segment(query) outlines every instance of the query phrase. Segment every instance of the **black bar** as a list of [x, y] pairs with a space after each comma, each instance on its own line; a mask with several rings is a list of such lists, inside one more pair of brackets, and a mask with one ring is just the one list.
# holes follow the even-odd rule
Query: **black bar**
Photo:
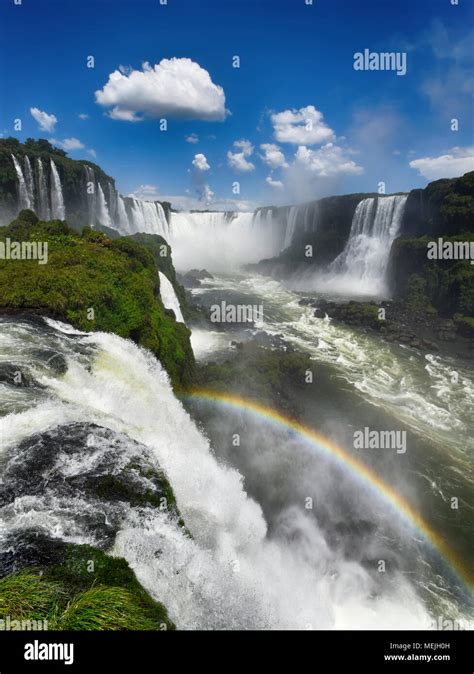
[[[311, 672], [354, 671], [368, 667], [376, 671], [412, 671], [416, 665], [425, 671], [440, 671], [473, 674], [472, 633], [465, 631], [439, 632], [428, 631], [372, 632], [353, 631], [259, 632], [177, 632], [0, 632], [0, 674], [14, 674], [38, 671], [47, 672], [98, 672], [129, 671], [133, 674], [179, 668], [233, 670], [238, 666], [255, 668], [260, 658], [264, 659], [266, 672], [273, 661], [283, 669], [285, 660], [292, 671], [305, 666], [311, 668]], [[34, 661], [25, 660], [25, 646], [36, 641], [43, 644], [74, 644], [74, 660], [71, 665], [58, 660]]]

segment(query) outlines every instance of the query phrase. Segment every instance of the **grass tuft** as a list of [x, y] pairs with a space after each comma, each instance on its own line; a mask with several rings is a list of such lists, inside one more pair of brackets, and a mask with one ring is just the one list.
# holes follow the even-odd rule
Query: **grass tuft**
[[[134, 595], [125, 589], [118, 587], [105, 587], [97, 586], [77, 596], [71, 600], [62, 615], [58, 617], [51, 627], [59, 630], [82, 631], [107, 630], [116, 631], [120, 630], [151, 631], [160, 629], [160, 623], [151, 617]], [[163, 615], [163, 625], [167, 622]]]
[[5, 620], [9, 615], [11, 620], [36, 620], [47, 619], [58, 603], [67, 596], [61, 584], [45, 579], [31, 572], [23, 571], [0, 580], [0, 619]]

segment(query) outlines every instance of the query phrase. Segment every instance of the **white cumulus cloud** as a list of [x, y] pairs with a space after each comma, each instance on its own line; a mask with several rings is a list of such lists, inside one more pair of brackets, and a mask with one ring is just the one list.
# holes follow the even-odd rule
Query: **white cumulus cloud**
[[35, 107], [30, 108], [31, 114], [38, 124], [41, 131], [53, 132], [58, 120], [54, 114], [49, 114]]
[[419, 171], [419, 174], [429, 180], [434, 180], [442, 178], [450, 178], [460, 176], [467, 172], [474, 170], [474, 147], [454, 147], [446, 154], [435, 157], [426, 157], [413, 160], [409, 163], [410, 167]]
[[202, 171], [206, 171], [210, 169], [210, 166], [205, 155], [201, 153], [197, 154], [196, 154], [192, 162], [193, 165], [197, 170]]
[[259, 145], [261, 149], [265, 153], [259, 157], [269, 166], [274, 169], [287, 166], [284, 154], [281, 150], [278, 145], [274, 144], [267, 143]]
[[193, 144], [197, 144], [199, 142], [199, 138], [196, 133], [191, 133], [191, 134], [185, 137], [186, 142]]
[[82, 149], [86, 146], [77, 138], [71, 137], [72, 138], [67, 138], [62, 141], [53, 138], [49, 141], [54, 145], [60, 147], [66, 151], [70, 151]]
[[290, 109], [272, 114], [271, 119], [274, 129], [275, 139], [280, 142], [301, 145], [309, 145], [326, 143], [335, 139], [335, 135], [333, 130], [327, 126], [323, 119], [323, 114], [312, 105], [298, 109]]
[[128, 195], [129, 197], [144, 201], [156, 201], [160, 200], [157, 186], [149, 184], [144, 184], [137, 187], [133, 192]]
[[233, 146], [241, 151], [239, 152], [233, 152], [229, 150], [227, 153], [228, 163], [231, 168], [238, 172], [243, 173], [253, 171], [255, 168], [254, 164], [247, 160], [253, 154], [254, 148], [250, 141], [243, 139], [234, 142]]
[[313, 174], [322, 177], [331, 177], [343, 174], [346, 175], [359, 175], [363, 172], [363, 168], [355, 163], [350, 157], [348, 151], [341, 147], [332, 143], [328, 143], [316, 150], [312, 150], [305, 146], [300, 146], [295, 154], [295, 160], [294, 164], [303, 167]]
[[104, 107], [112, 108], [108, 115], [115, 119], [134, 122], [139, 121], [146, 117], [150, 118], [171, 117], [187, 119], [198, 119], [208, 121], [223, 121], [227, 113], [225, 106], [225, 95], [222, 87], [213, 83], [209, 73], [197, 63], [188, 58], [172, 58], [163, 60], [158, 64], [152, 66], [147, 62], [143, 64], [142, 70], [118, 69], [110, 74], [108, 81], [102, 89], [95, 92], [96, 102]]
[[284, 186], [282, 181], [276, 180], [275, 181], [271, 175], [269, 175], [266, 179], [266, 183], [273, 188], [278, 189], [283, 189]]

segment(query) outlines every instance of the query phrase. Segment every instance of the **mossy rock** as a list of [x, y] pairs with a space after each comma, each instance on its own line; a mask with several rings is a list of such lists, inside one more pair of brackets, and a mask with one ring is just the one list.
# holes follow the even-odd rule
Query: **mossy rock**
[[30, 211], [23, 211], [9, 226], [0, 228], [0, 241], [8, 237], [16, 241], [28, 240], [48, 242], [48, 263], [40, 265], [36, 260], [4, 260], [0, 266], [0, 308], [34, 311], [61, 319], [84, 331], [100, 331], [111, 332], [130, 339], [153, 352], [165, 367], [176, 390], [192, 384], [195, 363], [190, 341], [190, 331], [184, 324], [176, 322], [173, 314], [165, 309], [161, 300], [156, 258], [146, 247], [128, 237], [113, 241], [101, 232], [86, 228], [81, 236], [62, 221], [34, 222]]
[[0, 579], [0, 619], [23, 620], [47, 620], [49, 629], [62, 630], [176, 630], [163, 605], [151, 598], [138, 581], [125, 559], [109, 556], [97, 549], [87, 545], [76, 545], [50, 540], [43, 536], [38, 536], [30, 567]]

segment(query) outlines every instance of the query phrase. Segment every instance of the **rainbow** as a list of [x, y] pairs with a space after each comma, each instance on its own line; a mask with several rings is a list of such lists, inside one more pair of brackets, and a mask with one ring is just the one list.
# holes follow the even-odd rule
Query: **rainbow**
[[228, 408], [245, 412], [253, 415], [284, 430], [294, 432], [319, 452], [330, 458], [366, 485], [390, 506], [434, 548], [471, 592], [474, 588], [474, 573], [436, 530], [416, 511], [414, 507], [399, 494], [375, 472], [359, 459], [310, 427], [282, 414], [274, 409], [249, 399], [230, 394], [208, 389], [196, 389], [183, 396], [186, 398], [210, 402]]

